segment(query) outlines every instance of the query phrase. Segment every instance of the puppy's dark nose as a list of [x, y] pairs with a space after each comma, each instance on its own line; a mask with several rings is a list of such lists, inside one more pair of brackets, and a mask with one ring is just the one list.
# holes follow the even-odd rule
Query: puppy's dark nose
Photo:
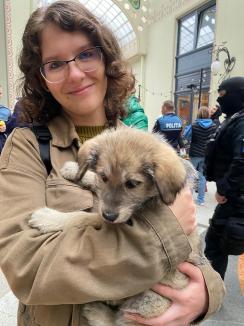
[[114, 212], [108, 211], [103, 211], [102, 216], [103, 214], [104, 219], [109, 220], [107, 221], [113, 222], [118, 218], [119, 214]]

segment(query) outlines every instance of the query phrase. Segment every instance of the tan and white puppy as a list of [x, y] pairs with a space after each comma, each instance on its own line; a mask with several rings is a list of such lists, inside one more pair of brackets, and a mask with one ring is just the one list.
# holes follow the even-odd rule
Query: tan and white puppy
[[[140, 216], [139, 212], [147, 206], [155, 210], [162, 202], [168, 205], [173, 202], [177, 194], [185, 185], [187, 181], [187, 173], [192, 179], [195, 174], [194, 168], [187, 162], [179, 158], [174, 149], [163, 139], [155, 135], [135, 129], [126, 127], [121, 127], [114, 130], [108, 130], [90, 140], [86, 141], [79, 151], [78, 156], [78, 162], [67, 162], [61, 172], [64, 177], [90, 189], [95, 192], [98, 198], [98, 209], [99, 215], [80, 212], [63, 213], [49, 208], [42, 208], [33, 213], [29, 223], [31, 227], [37, 228], [43, 233], [61, 230], [76, 225], [84, 226], [89, 225], [99, 226], [103, 219], [110, 223], [127, 223], [133, 225], [133, 217]], [[105, 303], [92, 303], [84, 305], [83, 314], [87, 319], [90, 326], [124, 326], [128, 325], [135, 326], [139, 324], [123, 320], [121, 311], [136, 312], [147, 318], [157, 316], [166, 310], [170, 304], [169, 300], [160, 296], [153, 291], [149, 290], [131, 299], [109, 304], [118, 306], [117, 314]], [[187, 278], [176, 270], [170, 273], [162, 282], [176, 288], [181, 288], [187, 285]], [[199, 248], [199, 239], [195, 234], [191, 236], [193, 251], [200, 255], [188, 258], [196, 263], [203, 258]], [[150, 309], [148, 309], [148, 299], [150, 303]]]

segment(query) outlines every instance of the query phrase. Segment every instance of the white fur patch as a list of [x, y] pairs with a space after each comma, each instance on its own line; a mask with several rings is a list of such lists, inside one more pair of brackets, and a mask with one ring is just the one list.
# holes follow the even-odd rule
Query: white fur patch
[[45, 233], [59, 231], [63, 230], [65, 224], [69, 219], [69, 218], [66, 214], [53, 209], [47, 208], [49, 207], [45, 207], [40, 209], [39, 209], [34, 212], [33, 213], [28, 223], [30, 227], [35, 228], [37, 228], [41, 233]]
[[70, 161], [66, 161], [64, 165], [60, 170], [61, 175], [66, 179], [69, 180], [75, 180], [77, 174], [79, 169], [78, 163], [76, 162]]

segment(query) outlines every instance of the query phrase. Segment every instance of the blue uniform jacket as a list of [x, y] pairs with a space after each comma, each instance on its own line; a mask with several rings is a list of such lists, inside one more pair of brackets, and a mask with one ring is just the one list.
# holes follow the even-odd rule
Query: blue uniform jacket
[[163, 115], [157, 119], [155, 124], [153, 128], [153, 132], [157, 132], [163, 135], [170, 144], [176, 149], [179, 147], [183, 149], [184, 145], [181, 134], [182, 128], [182, 120], [174, 113], [166, 113], [168, 114]]

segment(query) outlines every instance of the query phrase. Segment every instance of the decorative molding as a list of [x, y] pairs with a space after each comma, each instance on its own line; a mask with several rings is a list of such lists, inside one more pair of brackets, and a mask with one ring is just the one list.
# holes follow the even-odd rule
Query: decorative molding
[[12, 108], [15, 100], [14, 79], [13, 58], [13, 54], [12, 33], [12, 22], [11, 18], [12, 14], [11, 4], [11, 0], [4, 0], [4, 12], [5, 32], [6, 37], [5, 39], [6, 49], [6, 53], [7, 59], [6, 57], [7, 65], [7, 73], [8, 93], [8, 104], [10, 108]]
[[118, 5], [118, 6], [128, 19], [133, 27], [136, 35], [137, 32], [141, 32], [146, 28], [147, 22], [147, 16], [149, 12], [150, 4], [150, 0], [143, 1], [133, 0], [113, 0], [114, 3]]
[[139, 8], [140, 10], [140, 0], [128, 0], [134, 9], [138, 10]]
[[156, 22], [161, 20], [166, 17], [172, 14], [179, 9], [186, 3], [190, 1], [191, 0], [170, 0], [169, 2], [163, 3], [159, 6], [157, 8], [151, 9], [148, 15], [148, 26]]
[[[140, 33], [147, 27], [157, 22], [179, 10], [181, 8], [187, 3], [191, 3], [192, 0], [162, 0], [160, 4], [156, 5], [152, 4], [152, 0], [143, 1], [145, 2], [133, 0], [114, 0], [120, 7], [124, 12], [126, 16], [131, 18], [132, 23]], [[132, 8], [129, 11], [128, 2], [129, 2]]]

